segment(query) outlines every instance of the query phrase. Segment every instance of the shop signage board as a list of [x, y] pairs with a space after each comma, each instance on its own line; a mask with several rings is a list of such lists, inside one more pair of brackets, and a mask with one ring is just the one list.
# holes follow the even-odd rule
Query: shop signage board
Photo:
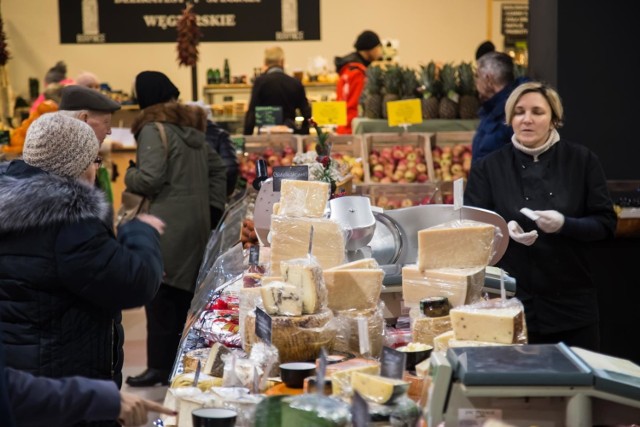
[[256, 123], [259, 127], [261, 126], [278, 125], [283, 123], [283, 110], [281, 106], [255, 106], [255, 119]]
[[345, 101], [317, 101], [312, 103], [311, 102], [312, 110], [312, 115], [314, 120], [317, 124], [322, 126], [327, 125], [333, 125], [338, 126], [347, 124], [347, 107]]
[[508, 3], [502, 5], [502, 34], [506, 36], [518, 36], [518, 38], [525, 38], [528, 34], [528, 21], [529, 7], [527, 3]]
[[[58, 0], [60, 31], [60, 43], [65, 44], [119, 43], [157, 43], [168, 42], [175, 43], [177, 39], [176, 25], [188, 0]], [[201, 42], [320, 40], [320, 0], [191, 0], [194, 6], [193, 11], [197, 15], [198, 25], [203, 35]]]
[[388, 122], [389, 126], [405, 126], [413, 124], [418, 124], [422, 123], [422, 108], [420, 99], [415, 98], [405, 100], [393, 101], [387, 102]]

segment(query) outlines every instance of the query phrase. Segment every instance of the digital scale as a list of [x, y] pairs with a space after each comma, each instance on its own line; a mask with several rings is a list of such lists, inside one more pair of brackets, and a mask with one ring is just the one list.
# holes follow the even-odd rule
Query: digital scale
[[640, 423], [640, 367], [629, 361], [558, 343], [554, 345], [528, 345], [449, 348], [447, 353], [435, 352], [431, 355], [431, 384], [425, 414], [428, 425], [436, 426], [443, 422], [448, 426], [481, 427], [486, 420], [494, 418], [510, 425], [526, 427], [578, 427], [630, 425]]

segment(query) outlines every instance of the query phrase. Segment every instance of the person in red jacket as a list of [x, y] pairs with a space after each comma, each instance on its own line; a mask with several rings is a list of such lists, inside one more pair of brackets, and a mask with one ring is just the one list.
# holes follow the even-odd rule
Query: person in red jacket
[[381, 59], [382, 55], [382, 47], [381, 42], [377, 34], [369, 30], [365, 30], [359, 35], [354, 45], [355, 51], [343, 57], [335, 57], [335, 64], [339, 77], [336, 88], [337, 101], [346, 101], [347, 107], [347, 125], [337, 127], [337, 133], [342, 134], [351, 134], [351, 123], [354, 117], [358, 117], [358, 107], [361, 95], [365, 82], [366, 70], [371, 62]]

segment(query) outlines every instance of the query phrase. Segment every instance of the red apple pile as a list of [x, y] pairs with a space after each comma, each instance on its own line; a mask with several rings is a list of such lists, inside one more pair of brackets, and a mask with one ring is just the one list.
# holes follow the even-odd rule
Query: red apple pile
[[278, 166], [291, 166], [295, 155], [295, 149], [289, 146], [286, 146], [279, 152], [270, 147], [265, 148], [262, 153], [256, 152], [250, 152], [239, 156], [239, 165], [241, 176], [247, 180], [248, 185], [251, 185], [256, 176], [256, 162], [260, 159], [264, 159], [267, 163], [267, 171], [269, 176], [272, 176], [273, 167]]
[[436, 146], [432, 149], [432, 154], [436, 179], [447, 181], [453, 181], [460, 178], [467, 179], [471, 166], [471, 146], [468, 144], [459, 143], [454, 145], [446, 145], [442, 147]]
[[384, 147], [380, 149], [372, 149], [368, 159], [370, 169], [371, 181], [377, 183], [423, 183], [429, 180], [423, 149], [412, 145], [398, 145], [391, 147]]
[[412, 194], [408, 194], [404, 191], [400, 191], [396, 194], [390, 193], [376, 197], [372, 197], [372, 204], [386, 210], [393, 209], [402, 208], [420, 205], [432, 204], [437, 202], [433, 198], [433, 192], [423, 192], [417, 191]]

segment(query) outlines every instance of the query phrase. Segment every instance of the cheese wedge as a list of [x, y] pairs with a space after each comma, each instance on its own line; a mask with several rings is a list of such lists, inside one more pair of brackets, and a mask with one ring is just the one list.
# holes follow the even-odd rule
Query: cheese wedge
[[328, 307], [335, 311], [372, 309], [376, 307], [379, 301], [384, 277], [384, 271], [378, 268], [376, 269], [357, 269], [323, 270], [324, 280], [328, 294]]
[[452, 309], [450, 313], [452, 325], [457, 340], [464, 340], [479, 341], [508, 344], [517, 343], [519, 338], [520, 334], [524, 332], [524, 314], [522, 309], [517, 307], [497, 308], [479, 308], [472, 306], [462, 306]]
[[463, 220], [444, 224], [418, 231], [418, 269], [427, 270], [443, 268], [457, 268], [486, 267], [492, 258], [493, 244], [495, 232], [495, 226], [477, 221]]
[[445, 352], [449, 347], [449, 342], [455, 338], [454, 331], [450, 330], [443, 333], [435, 337], [434, 337], [433, 341], [434, 351]]
[[475, 302], [480, 299], [485, 277], [485, 270], [483, 266], [477, 267], [460, 269], [448, 268], [421, 271], [416, 264], [402, 267], [402, 288], [404, 305], [408, 307], [418, 307], [421, 299], [438, 296], [447, 297], [450, 305], [454, 307]]
[[379, 264], [377, 262], [374, 258], [365, 258], [340, 265], [326, 270], [330, 271], [350, 269], [374, 269], [379, 268]]
[[435, 347], [434, 342], [435, 337], [452, 329], [450, 316], [432, 318], [426, 317], [419, 318], [414, 321], [412, 333], [412, 341], [430, 345]]
[[278, 214], [290, 217], [323, 217], [329, 199], [330, 189], [330, 184], [323, 181], [305, 181], [284, 179], [281, 183], [280, 200], [280, 204]]
[[375, 403], [382, 404], [387, 404], [392, 403], [398, 398], [405, 395], [408, 391], [410, 383], [402, 380], [387, 378], [376, 375], [369, 374], [361, 372], [355, 372], [351, 377], [351, 385], [353, 390], [356, 391], [365, 398]]
[[303, 312], [303, 301], [298, 287], [293, 285], [282, 282], [272, 282], [267, 285], [260, 287], [263, 304], [266, 312], [271, 315], [282, 316], [300, 316]]
[[280, 270], [285, 282], [296, 287], [301, 300], [303, 314], [311, 314], [316, 313], [322, 309], [326, 304], [327, 292], [323, 279], [322, 271], [318, 264], [313, 263], [308, 259], [304, 258], [281, 262]]
[[352, 395], [352, 376], [356, 373], [364, 373], [377, 375], [380, 371], [380, 364], [367, 364], [365, 365], [359, 366], [334, 372], [331, 376], [332, 388], [334, 395], [347, 397]]
[[222, 356], [232, 353], [227, 347], [220, 343], [216, 341], [211, 348], [206, 362], [204, 366], [203, 372], [209, 375], [222, 378], [224, 373], [224, 361], [222, 360]]

